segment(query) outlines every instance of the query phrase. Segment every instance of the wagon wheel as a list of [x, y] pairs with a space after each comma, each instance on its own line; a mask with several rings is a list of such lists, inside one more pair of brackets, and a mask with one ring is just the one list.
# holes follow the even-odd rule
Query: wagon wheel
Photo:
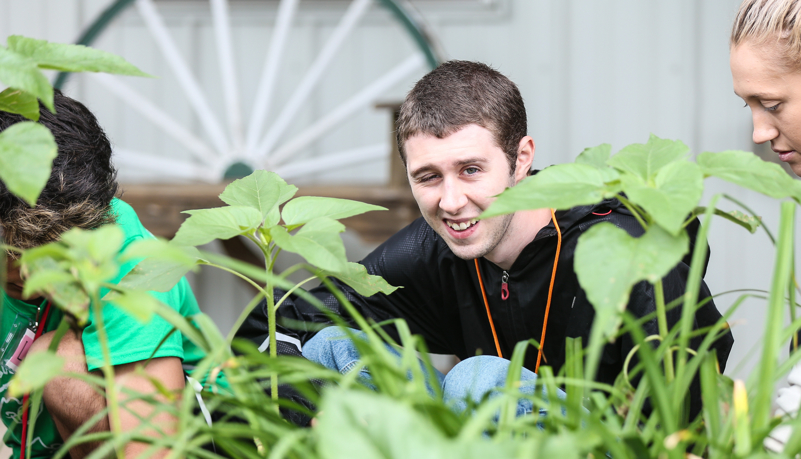
[[[116, 0], [87, 30], [78, 42], [121, 54], [150, 73], [158, 73], [159, 79], [127, 79], [103, 74], [59, 75], [54, 86], [77, 92], [104, 122], [115, 147], [115, 163], [120, 169], [121, 182], [197, 182], [216, 183], [260, 169], [272, 170], [294, 183], [373, 183], [384, 174], [377, 166], [388, 158], [391, 148], [385, 114], [375, 112], [376, 102], [400, 99], [411, 84], [440, 61], [434, 42], [402, 0], [352, 0], [343, 13], [344, 2], [285, 0], [268, 2], [209, 0], [209, 8], [197, 8], [198, 3], [145, 0]], [[324, 27], [308, 27], [310, 10], [322, 8], [324, 17], [335, 17], [326, 40], [313, 39]], [[342, 62], [354, 62], [354, 47], [363, 53], [370, 69], [381, 68], [379, 74], [351, 69]], [[146, 60], [161, 56], [161, 60], [143, 64], [135, 59], [137, 52]], [[257, 61], [261, 70], [242, 71]], [[376, 28], [374, 22], [389, 22], [392, 27]], [[155, 47], [160, 52], [147, 54], [146, 46]], [[350, 52], [350, 61], [337, 57]]]

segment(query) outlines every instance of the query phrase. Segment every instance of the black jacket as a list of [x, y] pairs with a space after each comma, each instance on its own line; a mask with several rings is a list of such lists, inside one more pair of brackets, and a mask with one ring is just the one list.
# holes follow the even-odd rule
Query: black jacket
[[[446, 244], [421, 217], [393, 236], [361, 261], [369, 273], [382, 276], [392, 285], [404, 287], [389, 295], [360, 296], [344, 284], [335, 281], [362, 314], [378, 322], [401, 317], [407, 321], [412, 332], [424, 338], [430, 352], [456, 355], [462, 359], [478, 354], [495, 355], [496, 351], [474, 264], [456, 257]], [[516, 343], [533, 338], [540, 339], [557, 243], [557, 230], [551, 221], [521, 253], [508, 272], [508, 299], [502, 299], [503, 270], [483, 258], [478, 262], [503, 356], [509, 359]], [[574, 253], [578, 237], [594, 224], [607, 220], [636, 237], [643, 233], [643, 229], [630, 213], [616, 200], [609, 200], [594, 206], [583, 206], [555, 213], [562, 232], [562, 241], [543, 351], [545, 360], [557, 373], [565, 362], [565, 337], [581, 337], [586, 346], [595, 312], [579, 285], [573, 267]], [[600, 382], [613, 383], [634, 343], [627, 334], [605, 347], [597, 378]], [[305, 322], [329, 322], [327, 316], [300, 298], [292, 297], [278, 308], [278, 317]], [[639, 318], [656, 310], [653, 287], [644, 281], [633, 288], [627, 309]], [[237, 333], [261, 345], [268, 336], [264, 301], [248, 318]], [[666, 304], [683, 294], [689, 267], [689, 255], [663, 279]], [[287, 341], [305, 343], [315, 332], [279, 327], [280, 337], [279, 352], [294, 354], [299, 353]], [[710, 300], [696, 315], [695, 328], [713, 325], [722, 316]], [[733, 340], [729, 333], [714, 344], [723, 371]], [[332, 310], [343, 315], [343, 310], [330, 292], [321, 287], [311, 291]], [[529, 349], [524, 365], [534, 372], [537, 355], [536, 349]], [[681, 307], [668, 311], [668, 320], [671, 326], [680, 320]], [[644, 325], [646, 335], [659, 333], [655, 317]], [[702, 284], [699, 302], [710, 295], [706, 285]], [[691, 240], [695, 239], [696, 224], [691, 226]], [[699, 338], [690, 344], [695, 348], [701, 343]]]

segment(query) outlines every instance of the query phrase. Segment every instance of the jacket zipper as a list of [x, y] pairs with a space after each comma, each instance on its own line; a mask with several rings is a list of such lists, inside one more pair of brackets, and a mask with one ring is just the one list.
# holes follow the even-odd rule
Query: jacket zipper
[[507, 300], [509, 296], [508, 282], [509, 276], [508, 272], [504, 271], [503, 271], [502, 275], [501, 296], [502, 300]]

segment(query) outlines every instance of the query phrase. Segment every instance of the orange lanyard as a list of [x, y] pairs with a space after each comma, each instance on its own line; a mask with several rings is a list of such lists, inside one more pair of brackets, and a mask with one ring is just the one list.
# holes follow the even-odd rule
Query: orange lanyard
[[[543, 354], [542, 351], [546, 334], [549, 312], [551, 304], [556, 272], [560, 253], [562, 238], [561, 230], [556, 219], [554, 209], [550, 209], [553, 222], [557, 232], [557, 246], [549, 288], [540, 342], [535, 370], [537, 374]], [[493, 336], [497, 354], [499, 357], [503, 357], [487, 298], [479, 266], [478, 259], [474, 259], [477, 274], [489, 322]]]

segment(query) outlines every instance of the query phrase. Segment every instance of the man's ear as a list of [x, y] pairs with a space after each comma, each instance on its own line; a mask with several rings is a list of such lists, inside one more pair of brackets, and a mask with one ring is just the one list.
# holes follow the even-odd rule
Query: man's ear
[[515, 184], [519, 182], [527, 176], [532, 165], [536, 147], [531, 136], [525, 136], [519, 141], [515, 171]]

